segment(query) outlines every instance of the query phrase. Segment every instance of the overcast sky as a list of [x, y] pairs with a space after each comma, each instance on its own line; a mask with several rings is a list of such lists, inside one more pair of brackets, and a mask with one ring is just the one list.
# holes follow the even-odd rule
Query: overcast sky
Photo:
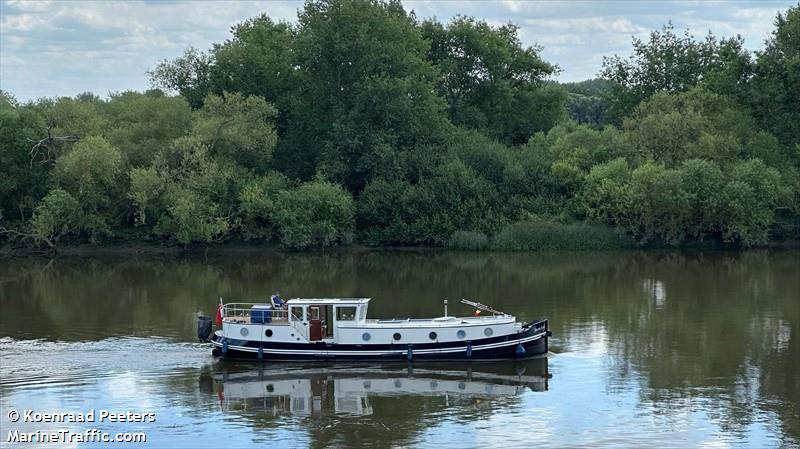
[[[150, 86], [145, 72], [162, 59], [178, 56], [189, 45], [204, 49], [227, 38], [232, 24], [264, 12], [274, 18], [293, 21], [302, 2], [292, 1], [82, 1], [34, 1], [0, 0], [0, 88], [23, 100], [47, 96], [74, 95], [87, 90], [103, 96], [115, 91], [145, 89]], [[739, 1], [733, 2], [687, 1], [621, 1], [553, 1], [404, 1], [405, 8], [415, 11], [419, 18], [435, 17], [445, 22], [457, 14], [476, 16], [495, 24], [510, 22], [520, 25], [520, 37], [525, 45], [540, 44], [546, 61], [558, 64], [562, 70], [558, 80], [572, 81], [590, 78], [599, 72], [603, 55], [629, 55], [631, 36], [643, 37], [671, 19], [678, 29], [688, 28], [696, 36], [703, 36], [710, 30], [719, 37], [742, 34], [749, 49], [759, 49], [772, 30], [775, 13], [797, 4], [797, 1]]]

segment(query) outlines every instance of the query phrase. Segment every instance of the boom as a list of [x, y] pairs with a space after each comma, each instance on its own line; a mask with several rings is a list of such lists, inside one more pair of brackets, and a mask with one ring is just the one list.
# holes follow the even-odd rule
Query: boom
[[476, 308], [476, 309], [486, 311], [496, 315], [508, 315], [505, 313], [497, 310], [489, 306], [476, 302], [465, 299], [461, 299], [461, 302], [465, 304], [470, 305]]

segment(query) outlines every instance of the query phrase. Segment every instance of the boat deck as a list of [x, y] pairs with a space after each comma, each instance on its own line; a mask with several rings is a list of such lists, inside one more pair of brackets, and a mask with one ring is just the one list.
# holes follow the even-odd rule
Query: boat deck
[[412, 328], [419, 327], [448, 327], [478, 325], [497, 324], [514, 322], [516, 317], [509, 315], [497, 315], [495, 316], [450, 317], [441, 317], [429, 319], [413, 319], [409, 318], [403, 319], [368, 319], [361, 322], [347, 323], [340, 323], [340, 326], [353, 327], [385, 327], [390, 326], [394, 327], [399, 326]]

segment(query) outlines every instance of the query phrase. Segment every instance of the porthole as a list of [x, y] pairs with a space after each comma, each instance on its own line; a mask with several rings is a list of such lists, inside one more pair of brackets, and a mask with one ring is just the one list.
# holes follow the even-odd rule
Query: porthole
[[493, 335], [493, 331], [492, 328], [487, 328], [489, 327], [485, 328], [484, 333], [487, 337], [489, 337]]
[[365, 341], [369, 341], [371, 338], [371, 334], [367, 332], [366, 332], [362, 334], [362, 340]]
[[394, 333], [393, 338], [396, 342], [397, 341], [401, 340], [402, 337], [400, 333]]
[[457, 336], [459, 339], [463, 339], [465, 338], [466, 334], [464, 330], [458, 330], [457, 335]]
[[249, 333], [248, 329], [244, 327], [243, 326], [240, 330], [240, 332], [241, 336], [246, 337]]
[[432, 340], [436, 340], [437, 338], [438, 337], [436, 332], [430, 332], [429, 334], [429, 338]]
[[272, 384], [267, 384], [266, 387], [266, 391], [270, 393], [273, 393], [274, 391], [274, 385]]
[[267, 329], [265, 332], [265, 336], [267, 337], [271, 337], [273, 335], [273, 331], [271, 329]]

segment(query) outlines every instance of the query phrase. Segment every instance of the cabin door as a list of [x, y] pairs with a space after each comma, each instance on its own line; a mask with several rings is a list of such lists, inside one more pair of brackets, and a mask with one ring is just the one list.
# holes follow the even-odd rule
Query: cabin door
[[309, 337], [310, 341], [318, 341], [322, 339], [322, 329], [321, 310], [321, 306], [309, 306]]

